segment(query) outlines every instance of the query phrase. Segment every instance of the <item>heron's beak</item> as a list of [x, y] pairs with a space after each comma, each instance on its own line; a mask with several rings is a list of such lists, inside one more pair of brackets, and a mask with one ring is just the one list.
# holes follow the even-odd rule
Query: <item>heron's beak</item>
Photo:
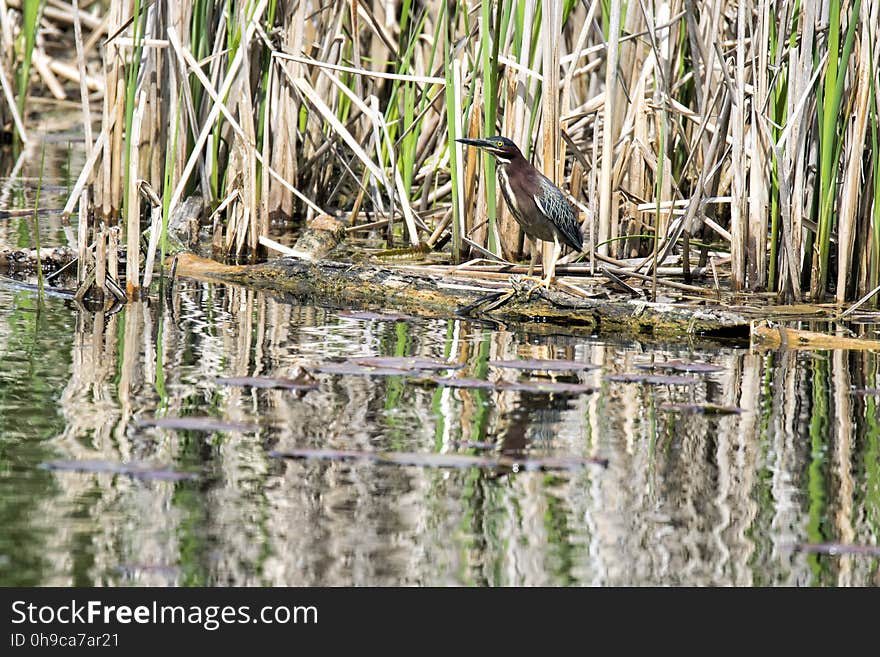
[[484, 139], [460, 138], [456, 140], [457, 142], [473, 146], [480, 148], [489, 148], [493, 146], [493, 144], [490, 140]]

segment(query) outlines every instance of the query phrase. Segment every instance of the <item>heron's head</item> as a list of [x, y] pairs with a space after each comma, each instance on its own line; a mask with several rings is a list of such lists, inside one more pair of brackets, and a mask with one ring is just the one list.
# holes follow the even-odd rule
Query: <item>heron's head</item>
[[504, 163], [509, 162], [517, 156], [522, 157], [521, 153], [517, 146], [508, 138], [499, 136], [493, 136], [485, 138], [462, 138], [455, 140], [461, 143], [477, 147], [493, 155], [500, 161]]

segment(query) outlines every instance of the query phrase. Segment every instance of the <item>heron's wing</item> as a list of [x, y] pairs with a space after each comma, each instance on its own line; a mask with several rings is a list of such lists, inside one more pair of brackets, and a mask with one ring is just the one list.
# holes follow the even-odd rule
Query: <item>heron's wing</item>
[[552, 222], [568, 245], [578, 251], [582, 250], [583, 239], [580, 233], [580, 229], [574, 209], [561, 191], [546, 178], [541, 179], [541, 194], [533, 195], [533, 199], [540, 212]]

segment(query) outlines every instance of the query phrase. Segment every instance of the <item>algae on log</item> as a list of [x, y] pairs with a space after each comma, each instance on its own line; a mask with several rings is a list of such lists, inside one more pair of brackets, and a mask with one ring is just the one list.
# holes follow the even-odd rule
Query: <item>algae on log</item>
[[[463, 309], [490, 295], [500, 296], [506, 290], [495, 287], [478, 287], [480, 281], [407, 268], [325, 261], [312, 262], [290, 258], [281, 258], [254, 265], [225, 265], [187, 253], [177, 255], [176, 274], [182, 276], [225, 281], [290, 293], [300, 300], [366, 308], [392, 308], [428, 317], [460, 316]], [[557, 332], [671, 338], [693, 335], [713, 338], [748, 339], [750, 326], [747, 317], [724, 310], [667, 303], [653, 303], [610, 291], [606, 286], [596, 288], [597, 298], [582, 298], [555, 290], [537, 290], [529, 300], [526, 291], [511, 291], [507, 301], [493, 308], [491, 302], [477, 307], [467, 315], [474, 318], [506, 322], [529, 322], [544, 326], [548, 332]]]

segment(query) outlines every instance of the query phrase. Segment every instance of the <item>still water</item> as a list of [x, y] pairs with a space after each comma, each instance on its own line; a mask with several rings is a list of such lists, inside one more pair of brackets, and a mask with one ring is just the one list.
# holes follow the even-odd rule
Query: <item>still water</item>
[[[47, 297], [41, 305], [33, 292], [0, 284], [0, 585], [696, 585], [875, 586], [880, 584], [880, 558], [867, 554], [824, 554], [808, 550], [819, 543], [876, 546], [880, 543], [880, 366], [877, 353], [836, 351], [751, 352], [746, 345], [649, 344], [531, 332], [528, 325], [494, 326], [457, 319], [429, 320], [298, 305], [293, 300], [217, 283], [178, 280], [171, 294], [102, 314], [78, 309], [66, 299]], [[0, 246], [32, 246], [33, 217], [2, 211], [35, 207], [37, 180], [42, 176], [39, 229], [43, 245], [72, 245], [76, 232], [57, 218], [84, 157], [71, 143], [83, 137], [61, 127], [48, 136], [44, 165], [38, 148], [15, 160], [0, 158]], [[376, 376], [316, 372], [323, 364], [368, 356], [409, 356], [445, 360], [456, 370]], [[438, 385], [430, 376], [506, 381], [583, 383], [595, 389], [548, 393], [549, 386], [458, 388]], [[301, 377], [314, 370], [314, 390], [287, 390], [221, 385], [217, 377]], [[516, 370], [491, 363], [516, 358], [573, 360], [599, 367], [581, 371]], [[249, 426], [202, 430], [156, 427], [154, 418], [205, 417]], [[409, 455], [402, 463], [333, 459], [344, 451]], [[563, 466], [546, 469], [498, 466], [504, 459]], [[298, 449], [322, 457], [288, 461], [272, 454]], [[671, 361], [714, 365], [645, 369]], [[452, 455], [484, 457], [480, 463], [449, 462]], [[607, 459], [607, 468], [583, 459]]]
[[[297, 305], [256, 292], [214, 283], [179, 281], [171, 302], [137, 303], [111, 315], [80, 312], [64, 300], [48, 299], [38, 313], [33, 293], [0, 288], [0, 527], [0, 584], [62, 585], [876, 585], [880, 576], [876, 556], [811, 554], [795, 548], [804, 543], [877, 544], [880, 524], [880, 425], [877, 406], [877, 355], [839, 351], [750, 353], [746, 348], [695, 349], [529, 334], [528, 327], [492, 327], [463, 321], [386, 318]], [[218, 385], [216, 377], [287, 376], [332, 359], [373, 356], [424, 356], [464, 366], [449, 376], [489, 379], [583, 381], [597, 387], [593, 393], [565, 395], [525, 391], [442, 387], [413, 372], [390, 377], [315, 373], [318, 389], [299, 391]], [[534, 457], [604, 457], [609, 463], [551, 471], [394, 464], [320, 459], [281, 460], [271, 452], [293, 448]], [[49, 470], [40, 465], [52, 461], [149, 462], [197, 477], [171, 481], [116, 472]], [[716, 364], [717, 371], [684, 373], [690, 384], [609, 381], [617, 373], [652, 374], [637, 366], [668, 361]], [[177, 430], [143, 425], [144, 418], [202, 416], [257, 425], [248, 431]], [[566, 358], [601, 366], [582, 373], [517, 371], [488, 364], [512, 358]], [[669, 405], [706, 403], [742, 408], [740, 414], [704, 414]]]

